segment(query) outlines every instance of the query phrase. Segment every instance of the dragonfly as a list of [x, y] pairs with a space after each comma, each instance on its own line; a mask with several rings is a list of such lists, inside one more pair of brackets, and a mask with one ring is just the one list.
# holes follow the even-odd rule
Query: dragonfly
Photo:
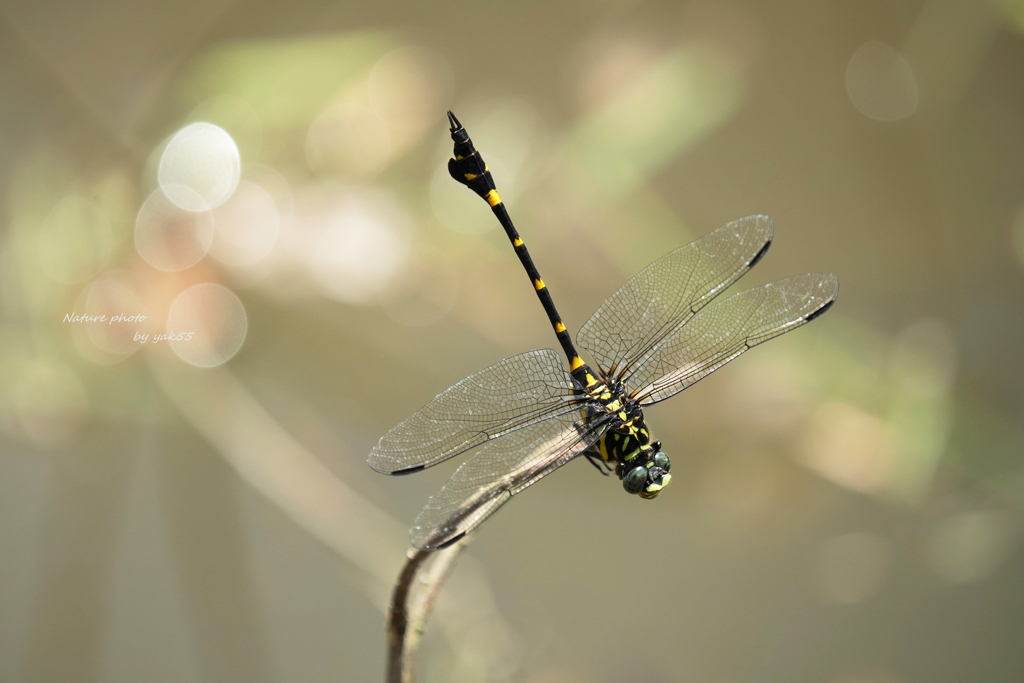
[[681, 392], [754, 347], [822, 316], [837, 299], [840, 284], [832, 274], [812, 273], [792, 277], [713, 301], [762, 259], [773, 241], [774, 227], [769, 216], [755, 215], [735, 220], [649, 264], [604, 301], [580, 329], [575, 341], [590, 354], [591, 364], [581, 358], [544, 282], [498, 193], [488, 167], [459, 120], [449, 110], [448, 118], [455, 156], [447, 162], [451, 176], [487, 201], [513, 246], [546, 313], [569, 367], [553, 349], [534, 350], [502, 360], [473, 374], [444, 391], [381, 438], [368, 457], [370, 467], [389, 476], [415, 473], [465, 453], [473, 453], [424, 507], [410, 531], [411, 543], [419, 549], [436, 550], [452, 545], [479, 526], [510, 499], [581, 455], [606, 475], [616, 474], [627, 493], [653, 500], [671, 481], [671, 462], [645, 421], [643, 409]]

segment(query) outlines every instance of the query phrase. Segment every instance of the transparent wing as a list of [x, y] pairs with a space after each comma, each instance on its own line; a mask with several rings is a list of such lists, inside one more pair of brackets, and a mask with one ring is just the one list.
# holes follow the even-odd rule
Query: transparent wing
[[607, 299], [583, 326], [577, 336], [577, 343], [590, 352], [603, 370], [612, 374], [641, 360], [667, 336], [753, 267], [768, 249], [773, 237], [773, 225], [769, 216], [755, 215], [734, 221], [685, 246], [675, 250], [644, 268]]
[[534, 423], [569, 413], [579, 417], [578, 400], [573, 379], [563, 366], [560, 356], [554, 350], [544, 349], [513, 356], [477, 372], [449, 388], [382, 437], [369, 456], [369, 465], [376, 471], [387, 474], [403, 474], [429, 467], [504, 434]]
[[580, 409], [573, 412], [530, 425], [486, 444], [457, 470], [451, 478], [428, 502], [417, 518], [411, 530], [411, 543], [420, 549], [435, 550], [450, 544], [474, 529], [514, 496], [574, 458], [596, 441], [606, 427], [607, 417], [601, 417], [584, 427]]
[[630, 369], [626, 380], [628, 386], [640, 388], [633, 393], [643, 406], [669, 398], [705, 377], [754, 346], [797, 328], [823, 314], [837, 298], [840, 284], [832, 274], [813, 273], [794, 277], [743, 292], [707, 307], [662, 342], [642, 363]]

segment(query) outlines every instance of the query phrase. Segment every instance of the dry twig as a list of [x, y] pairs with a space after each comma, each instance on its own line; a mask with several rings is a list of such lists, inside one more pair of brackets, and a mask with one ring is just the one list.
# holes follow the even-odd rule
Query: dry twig
[[[458, 558], [470, 541], [469, 535], [446, 549], [435, 551], [413, 549], [408, 552], [407, 560], [400, 573], [394, 589], [386, 620], [389, 646], [386, 683], [412, 683], [415, 654], [437, 597], [451, 573]], [[429, 568], [421, 572], [421, 567], [427, 561]]]

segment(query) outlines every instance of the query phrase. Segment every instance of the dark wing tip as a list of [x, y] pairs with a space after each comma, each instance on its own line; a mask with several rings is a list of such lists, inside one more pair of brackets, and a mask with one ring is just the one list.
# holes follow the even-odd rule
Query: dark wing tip
[[456, 544], [468, 534], [470, 530], [465, 530], [455, 533], [458, 527], [450, 527], [446, 526], [430, 530], [429, 533], [423, 533], [427, 528], [420, 526], [415, 526], [410, 529], [410, 541], [413, 546], [421, 550], [430, 551], [436, 551], [444, 549]]
[[826, 301], [817, 309], [804, 318], [806, 322], [812, 321], [821, 316], [833, 306], [838, 297], [839, 291], [839, 283], [835, 276], [829, 274], [825, 279], [822, 284], [831, 287], [831, 292]]
[[367, 462], [371, 469], [381, 474], [393, 476], [399, 476], [413, 473], [421, 470], [426, 469], [427, 465], [421, 465], [400, 469], [393, 469], [394, 461], [388, 457], [379, 455], [375, 450], [370, 455]]
[[429, 547], [423, 549], [430, 550], [441, 550], [449, 547], [453, 545], [462, 539], [466, 536], [466, 532], [462, 532], [435, 547]]
[[748, 268], [752, 268], [764, 257], [772, 243], [772, 239], [769, 238], [755, 256], [751, 260], [748, 264]]
[[809, 315], [805, 317], [805, 321], [808, 322], [812, 321], [819, 317], [829, 310], [835, 302], [835, 299], [829, 301], [821, 307], [816, 310]]
[[426, 468], [425, 464], [412, 467], [394, 471], [388, 472], [384, 472], [385, 474], [389, 474], [393, 476], [402, 476], [410, 474], [424, 470]]
[[754, 214], [736, 220], [726, 225], [721, 229], [739, 232], [745, 245], [752, 244], [757, 240], [762, 242], [761, 246], [747, 264], [748, 269], [753, 267], [764, 257], [772, 243], [774, 235], [774, 224], [771, 218], [764, 214]]

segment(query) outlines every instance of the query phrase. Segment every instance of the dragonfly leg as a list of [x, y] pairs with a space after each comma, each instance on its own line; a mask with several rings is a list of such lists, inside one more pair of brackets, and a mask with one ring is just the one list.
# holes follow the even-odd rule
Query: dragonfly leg
[[583, 454], [592, 465], [604, 476], [609, 476], [612, 470], [610, 466], [596, 453], [588, 450], [583, 452]]

